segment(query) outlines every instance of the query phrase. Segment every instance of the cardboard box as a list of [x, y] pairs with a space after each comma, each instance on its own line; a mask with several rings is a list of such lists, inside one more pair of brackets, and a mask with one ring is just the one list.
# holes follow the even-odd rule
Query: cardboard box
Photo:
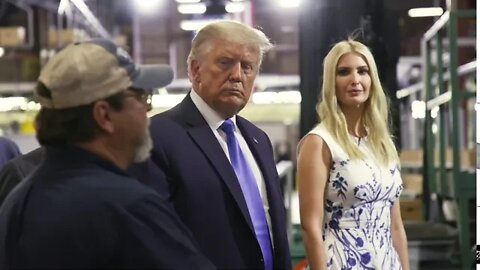
[[24, 27], [17, 26], [14, 26], [10, 27], [0, 27], [0, 45], [2, 46], [11, 47], [15, 47], [22, 46], [25, 44], [26, 36], [26, 32]]
[[419, 195], [423, 193], [423, 177], [421, 174], [415, 173], [406, 173], [401, 175], [405, 191], [408, 191], [413, 194], [418, 195]]
[[423, 150], [421, 149], [413, 149], [415, 150], [407, 149], [402, 149], [399, 156], [401, 165], [403, 167], [405, 166], [410, 167], [408, 166], [422, 167], [423, 165]]
[[401, 199], [400, 202], [400, 206], [402, 218], [403, 220], [414, 221], [419, 221], [423, 219], [422, 212], [422, 203], [421, 199]]
[[[461, 149], [459, 154], [460, 158], [460, 167], [463, 168], [473, 168], [476, 166], [476, 162], [475, 149]], [[445, 157], [446, 163], [447, 168], [453, 166], [453, 151], [451, 148], [447, 148], [445, 153]], [[435, 165], [436, 163], [438, 167], [440, 163], [440, 152], [438, 149], [435, 153]]]
[[118, 34], [120, 35], [117, 35], [114, 39], [115, 42], [118, 46], [122, 47], [126, 47], [128, 42], [128, 39], [126, 35]]
[[48, 42], [49, 46], [55, 47], [58, 46], [63, 46], [74, 42], [86, 40], [88, 36], [84, 30], [75, 28], [58, 29], [58, 30], [51, 28], [48, 33]]
[[[423, 150], [419, 149], [413, 150], [407, 149], [400, 151], [400, 162], [402, 167], [423, 167]], [[460, 163], [462, 168], [474, 168], [476, 165], [476, 156], [475, 149], [460, 149]], [[447, 148], [445, 152], [445, 157], [447, 169], [452, 166], [453, 156], [453, 152], [451, 148]], [[439, 166], [440, 162], [440, 150], [436, 148], [434, 158], [436, 166]]]

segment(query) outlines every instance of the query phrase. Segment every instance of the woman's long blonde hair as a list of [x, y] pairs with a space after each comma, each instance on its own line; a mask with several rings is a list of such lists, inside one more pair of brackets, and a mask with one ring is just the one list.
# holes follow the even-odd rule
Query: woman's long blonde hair
[[368, 140], [371, 146], [371, 150], [378, 161], [385, 165], [391, 162], [398, 162], [398, 154], [392, 140], [389, 122], [389, 103], [380, 82], [376, 65], [373, 56], [368, 47], [361, 43], [352, 39], [349, 39], [336, 43], [327, 55], [324, 60], [323, 82], [321, 100], [317, 108], [320, 120], [352, 159], [364, 159], [366, 154], [362, 153], [352, 140], [348, 132], [346, 118], [337, 101], [335, 82], [337, 66], [339, 59], [345, 54], [353, 52], [361, 55], [366, 62], [369, 68], [369, 74], [372, 82], [369, 97], [365, 103], [365, 108], [361, 118], [362, 124], [368, 132]]

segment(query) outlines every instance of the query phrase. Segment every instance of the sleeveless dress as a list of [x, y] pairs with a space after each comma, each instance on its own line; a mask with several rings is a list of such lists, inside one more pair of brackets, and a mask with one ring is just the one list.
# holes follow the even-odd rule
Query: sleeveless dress
[[368, 137], [357, 138], [352, 135], [352, 139], [367, 156], [366, 160], [351, 160], [347, 154], [323, 125], [319, 124], [308, 134], [315, 134], [321, 137], [330, 149], [332, 157], [332, 165], [326, 186], [324, 212], [323, 238], [327, 255], [327, 265], [330, 270], [364, 269], [379, 270], [394, 270], [401, 269], [399, 257], [393, 245], [390, 226], [391, 222], [391, 209], [394, 203], [398, 199], [403, 188], [402, 182], [397, 164], [392, 164], [387, 167], [376, 162], [370, 148]]

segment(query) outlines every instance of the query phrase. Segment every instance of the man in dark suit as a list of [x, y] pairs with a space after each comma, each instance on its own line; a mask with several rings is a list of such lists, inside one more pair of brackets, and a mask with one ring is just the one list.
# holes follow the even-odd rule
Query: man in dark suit
[[18, 184], [40, 164], [41, 156], [42, 158], [43, 148], [41, 147], [25, 154], [17, 157], [13, 159], [6, 163], [0, 171], [0, 207], [4, 200], [12, 189]]
[[20, 149], [19, 148], [15, 142], [5, 137], [1, 136], [0, 137], [0, 169], [10, 160], [20, 155], [21, 155]]
[[52, 57], [41, 71], [35, 92], [42, 106], [35, 119], [36, 137], [42, 146], [43, 156], [38, 167], [9, 194], [0, 208], [0, 269], [142, 269], [214, 269], [213, 265], [196, 247], [190, 231], [180, 220], [169, 203], [165, 201], [153, 190], [139, 183], [125, 172], [127, 168], [133, 161], [142, 161], [148, 158], [152, 144], [149, 134], [147, 112], [150, 108], [149, 89], [166, 86], [174, 75], [170, 67], [159, 65], [139, 66], [133, 63], [128, 54], [111, 41], [104, 39], [96, 39], [70, 45]]
[[[284, 206], [270, 140], [265, 133], [250, 122], [236, 114], [247, 104], [251, 95], [255, 78], [259, 71], [263, 55], [272, 45], [263, 32], [233, 21], [219, 21], [208, 25], [200, 30], [193, 40], [187, 63], [189, 76], [193, 89], [181, 103], [168, 111], [151, 117], [151, 132], [154, 145], [149, 162], [133, 168], [140, 180], [162, 192], [168, 190], [167, 196], [184, 222], [189, 227], [201, 250], [219, 269], [292, 269], [286, 233]], [[224, 125], [229, 125], [229, 131]]]

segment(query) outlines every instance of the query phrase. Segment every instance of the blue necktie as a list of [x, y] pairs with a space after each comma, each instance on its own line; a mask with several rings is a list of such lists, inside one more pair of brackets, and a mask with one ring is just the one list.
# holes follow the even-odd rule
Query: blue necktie
[[265, 212], [263, 207], [263, 203], [260, 195], [259, 188], [256, 182], [252, 171], [241, 150], [237, 140], [234, 134], [234, 124], [231, 119], [227, 119], [220, 127], [226, 134], [227, 138], [227, 143], [230, 160], [236, 174], [245, 199], [259, 245], [260, 245], [264, 260], [265, 269], [269, 270], [273, 269], [273, 261], [272, 250], [269, 231]]

